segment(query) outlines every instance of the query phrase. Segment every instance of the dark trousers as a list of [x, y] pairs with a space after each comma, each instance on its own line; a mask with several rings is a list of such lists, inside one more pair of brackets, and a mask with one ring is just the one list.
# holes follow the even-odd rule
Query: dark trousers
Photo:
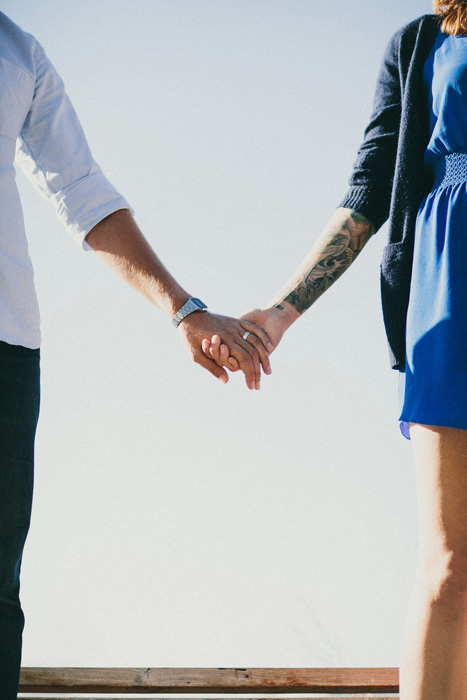
[[20, 573], [23, 549], [29, 528], [33, 493], [34, 465], [34, 443], [40, 403], [40, 349], [32, 349], [0, 341], [0, 700], [16, 700], [17, 696], [21, 663], [22, 635], [25, 620], [19, 599]]

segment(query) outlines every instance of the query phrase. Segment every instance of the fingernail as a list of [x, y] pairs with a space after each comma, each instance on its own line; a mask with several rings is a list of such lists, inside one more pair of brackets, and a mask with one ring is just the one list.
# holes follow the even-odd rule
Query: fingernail
[[273, 350], [273, 346], [272, 343], [269, 342], [267, 345], [267, 348], [272, 351]]
[[223, 375], [219, 377], [220, 381], [224, 384], [226, 384], [228, 380], [226, 376], [224, 375]]

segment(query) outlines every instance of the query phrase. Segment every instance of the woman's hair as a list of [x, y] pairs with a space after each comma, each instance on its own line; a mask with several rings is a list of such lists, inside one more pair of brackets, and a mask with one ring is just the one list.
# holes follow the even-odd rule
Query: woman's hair
[[467, 0], [433, 0], [433, 5], [434, 13], [440, 16], [442, 19], [440, 27], [442, 32], [454, 35], [467, 35]]

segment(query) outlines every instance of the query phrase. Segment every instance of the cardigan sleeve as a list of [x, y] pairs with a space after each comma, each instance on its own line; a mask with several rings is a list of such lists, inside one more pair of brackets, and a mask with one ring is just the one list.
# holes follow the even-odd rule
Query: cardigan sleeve
[[390, 39], [386, 47], [380, 67], [373, 102], [373, 110], [368, 124], [364, 131], [364, 137], [354, 162], [352, 172], [348, 181], [349, 187], [338, 207], [352, 208], [365, 216], [374, 224], [375, 232], [385, 223], [389, 216], [391, 198], [397, 151], [401, 111], [401, 85], [398, 60], [401, 32], [400, 28]]

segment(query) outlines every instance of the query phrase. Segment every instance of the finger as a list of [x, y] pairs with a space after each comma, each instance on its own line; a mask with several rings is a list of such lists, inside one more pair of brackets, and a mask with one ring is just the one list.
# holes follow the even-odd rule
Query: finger
[[230, 352], [228, 347], [226, 344], [222, 343], [219, 349], [219, 353], [220, 361], [223, 366], [227, 365], [227, 364], [229, 357]]
[[[238, 339], [238, 343], [249, 353], [254, 366], [256, 387], [258, 390], [261, 377], [261, 359], [259, 351], [256, 345], [259, 345], [262, 349], [263, 355], [265, 362], [269, 363], [267, 351], [261, 341], [250, 333], [246, 339], [242, 336]], [[253, 338], [253, 342], [249, 341]]]
[[211, 340], [206, 338], [204, 338], [203, 340], [202, 338], [201, 346], [204, 353], [208, 359], [215, 359], [212, 357], [211, 348]]
[[226, 384], [228, 381], [228, 374], [223, 368], [218, 366], [214, 360], [207, 358], [201, 351], [194, 354], [193, 358], [195, 362], [203, 367], [209, 371], [209, 372], [223, 383]]
[[[208, 349], [205, 354], [215, 360], [219, 366], [227, 366], [232, 371], [238, 371], [240, 368], [236, 359], [230, 356], [230, 348], [224, 343], [220, 342], [218, 347], [217, 342], [213, 345], [213, 340], [207, 342]], [[203, 339], [203, 349], [205, 347]]]
[[237, 336], [236, 343], [231, 346], [231, 355], [236, 358], [239, 363], [241, 370], [244, 372], [247, 385], [250, 389], [259, 389], [261, 372], [258, 351], [249, 343], [240, 336]]
[[221, 366], [222, 364], [220, 357], [220, 351], [221, 339], [219, 335], [216, 334], [212, 336], [210, 346], [210, 353], [211, 357], [217, 364]]
[[240, 366], [238, 362], [235, 357], [231, 356], [228, 359], [228, 366], [231, 371], [236, 371], [240, 370]]
[[270, 352], [274, 351], [274, 347], [266, 331], [258, 325], [253, 323], [250, 321], [240, 319], [239, 321], [241, 326], [246, 330], [247, 330], [259, 337], [266, 349]]
[[227, 366], [231, 371], [239, 371], [240, 367], [237, 360], [232, 356], [230, 355], [230, 351], [228, 346], [223, 343], [220, 349], [221, 357], [223, 366]]
[[[255, 347], [259, 354], [259, 359], [265, 373], [267, 374], [271, 374], [271, 367], [269, 358], [269, 354], [264, 344], [264, 342], [255, 332], [261, 330], [257, 327], [254, 327], [254, 330], [248, 331], [248, 335], [246, 341]], [[266, 335], [264, 331], [262, 335]], [[253, 326], [255, 324], [248, 324]]]
[[240, 368], [238, 361], [234, 357], [230, 356], [230, 352], [229, 347], [222, 342], [219, 349], [219, 358], [218, 362], [212, 352], [213, 348], [212, 343], [212, 339], [202, 339], [202, 349], [204, 353], [209, 359], [213, 359], [221, 366], [227, 366], [232, 371], [238, 371]]

